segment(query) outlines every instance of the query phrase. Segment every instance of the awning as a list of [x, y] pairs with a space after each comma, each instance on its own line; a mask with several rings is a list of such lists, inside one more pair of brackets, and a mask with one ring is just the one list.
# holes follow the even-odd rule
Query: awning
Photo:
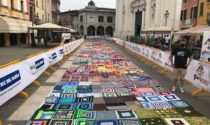
[[144, 34], [155, 33], [159, 34], [157, 33], [171, 33], [172, 31], [173, 30], [169, 27], [155, 27], [147, 29], [141, 32]]
[[32, 26], [32, 23], [29, 21], [18, 19], [16, 19], [4, 16], [0, 16], [0, 33], [27, 33], [28, 29], [28, 27]]
[[41, 29], [45, 30], [56, 29], [62, 29], [69, 30], [69, 28], [64, 27], [54, 24], [50, 23], [46, 23], [44, 24], [38, 25], [29, 27], [29, 29]]
[[71, 33], [76, 33], [77, 31], [73, 29], [67, 27], [63, 27], [64, 29], [68, 29]]
[[29, 29], [40, 30], [62, 30], [60, 31], [64, 30], [70, 32], [76, 32], [76, 31], [67, 27], [63, 27], [55, 24], [50, 23], [46, 23], [44, 24], [38, 25], [29, 27]]
[[70, 30], [71, 33], [76, 33], [78, 31], [71, 29]]
[[202, 35], [204, 32], [209, 31], [210, 31], [210, 26], [206, 25], [201, 25], [199, 26], [193, 27], [189, 29], [183, 30], [181, 30], [175, 33], [175, 35]]

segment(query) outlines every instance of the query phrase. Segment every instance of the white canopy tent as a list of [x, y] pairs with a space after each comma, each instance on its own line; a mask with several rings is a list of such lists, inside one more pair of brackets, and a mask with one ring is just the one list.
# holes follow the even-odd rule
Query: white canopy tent
[[203, 35], [204, 32], [209, 31], [210, 31], [210, 26], [206, 25], [201, 25], [199, 26], [193, 27], [189, 29], [183, 30], [181, 30], [175, 33], [175, 35]]
[[[58, 32], [57, 33], [65, 33], [63, 32], [68, 33], [66, 32], [71, 33], [75, 33], [76, 31], [72, 29], [66, 27], [60, 26], [56, 24], [48, 23], [44, 23], [46, 24], [36, 25], [28, 27], [28, 31], [30, 34], [30, 32], [35, 30], [36, 31], [53, 31], [54, 33]], [[33, 44], [36, 42], [32, 41]], [[45, 35], [43, 38], [46, 37], [47, 38]], [[62, 34], [58, 35], [60, 36]], [[33, 34], [34, 36], [34, 31]], [[34, 39], [33, 37], [32, 40]]]
[[66, 30], [71, 30], [68, 28], [64, 27], [54, 24], [48, 23], [44, 23], [46, 24], [37, 25], [29, 27], [29, 29], [32, 29], [37, 30], [35, 29], [40, 30], [38, 29], [43, 30], [57, 29], [59, 29], [63, 30], [61, 29]]
[[160, 33], [171, 33], [172, 31], [173, 30], [169, 27], [164, 26], [162, 27], [157, 27], [149, 28], [141, 32], [144, 34], [157, 33], [157, 34]]

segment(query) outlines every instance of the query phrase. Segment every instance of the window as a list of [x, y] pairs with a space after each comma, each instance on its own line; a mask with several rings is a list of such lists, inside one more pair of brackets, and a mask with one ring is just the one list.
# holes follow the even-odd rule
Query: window
[[204, 6], [204, 2], [203, 2], [201, 3], [200, 4], [200, 11], [199, 16], [203, 16]]
[[34, 20], [33, 19], [34, 14], [33, 13], [33, 8], [34, 7], [30, 6], [30, 21]]
[[98, 22], [104, 22], [104, 17], [103, 16], [99, 16], [98, 18]]
[[11, 0], [11, 9], [14, 9], [14, 0]]
[[113, 19], [110, 15], [108, 18], [107, 16], [107, 21], [108, 23], [112, 23], [113, 21]]
[[186, 20], [187, 14], [187, 10], [182, 10], [181, 13], [181, 20]]
[[21, 11], [24, 12], [24, 6], [23, 3], [24, 5], [23, 0], [21, 0]]
[[80, 16], [80, 22], [83, 22], [83, 16]]
[[192, 7], [191, 10], [191, 19], [196, 19], [197, 17], [197, 15], [198, 7]]

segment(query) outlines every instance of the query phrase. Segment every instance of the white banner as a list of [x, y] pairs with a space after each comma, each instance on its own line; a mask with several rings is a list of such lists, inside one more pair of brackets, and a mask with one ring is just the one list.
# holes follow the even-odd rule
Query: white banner
[[58, 56], [58, 61], [62, 60], [64, 56], [64, 48], [61, 46], [56, 49]]
[[61, 46], [49, 51], [30, 58], [23, 61], [17, 64], [10, 66], [7, 67], [0, 70], [0, 106], [16, 95], [23, 90], [34, 81], [51, 65], [53, 65], [59, 61], [63, 59], [64, 54], [64, 50], [65, 51], [69, 53], [71, 52], [84, 42], [84, 38], [79, 40], [75, 41], [64, 46], [66, 47]]
[[208, 64], [203, 63], [195, 60], [193, 60], [191, 65], [188, 68], [186, 76], [186, 79], [194, 83], [196, 87], [197, 86], [199, 88], [204, 88], [202, 89], [209, 91], [210, 93], [210, 65]]
[[210, 32], [204, 32], [203, 37], [202, 49], [201, 54], [201, 60], [208, 62], [210, 62]]
[[64, 55], [66, 55], [70, 53], [75, 49], [81, 45], [84, 41], [84, 39], [80, 39], [75, 41], [74, 41], [67, 44], [65, 44], [63, 45], [64, 51]]
[[71, 36], [71, 33], [62, 33], [61, 38], [61, 42], [63, 45], [66, 40], [70, 40]]
[[1, 69], [0, 74], [0, 106], [10, 99], [15, 95], [19, 93], [19, 92], [23, 90], [22, 89], [20, 86], [21, 84], [25, 84], [22, 81], [22, 79], [19, 68], [19, 64], [14, 64], [16, 65], [13, 65], [3, 69]]
[[[170, 71], [173, 71], [170, 60], [169, 59], [170, 53], [168, 52], [166, 52], [156, 49], [142, 45], [137, 44], [125, 41], [120, 40], [115, 38], [114, 41], [118, 44], [122, 46], [123, 45], [128, 49], [139, 55], [143, 56], [153, 62], [161, 66]], [[186, 76], [185, 78], [194, 84], [196, 87], [201, 88], [205, 90], [210, 92], [210, 65], [206, 63], [201, 63], [200, 61], [194, 60], [193, 60], [191, 65], [189, 66], [187, 70]], [[207, 48], [207, 43], [210, 48], [210, 32], [207, 33], [203, 35], [205, 36], [204, 40], [204, 48]], [[210, 53], [209, 56], [206, 52], [207, 55], [202, 58], [206, 61], [208, 60]], [[207, 49], [203, 49], [204, 52]]]
[[51, 65], [51, 66], [56, 64], [58, 62], [63, 59], [64, 54], [64, 50], [63, 47], [58, 47], [54, 49], [47, 52], [48, 57], [49, 61], [49, 65]]
[[18, 65], [20, 65], [20, 69], [22, 72], [22, 76], [28, 76], [23, 78], [25, 78], [24, 80], [26, 81], [24, 81], [26, 85], [27, 86], [39, 77], [49, 66], [49, 58], [47, 54], [45, 53], [38, 55], [34, 57], [27, 59], [23, 61]]

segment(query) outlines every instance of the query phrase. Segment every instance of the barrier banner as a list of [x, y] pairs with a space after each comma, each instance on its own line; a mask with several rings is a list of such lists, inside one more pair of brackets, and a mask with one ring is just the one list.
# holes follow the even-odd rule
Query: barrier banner
[[3, 69], [1, 69], [0, 78], [0, 106], [17, 94], [20, 92], [18, 91], [17, 90], [17, 89], [20, 90], [23, 88], [19, 87], [22, 83], [22, 77], [20, 73], [19, 66], [20, 65], [16, 64], [14, 65], [13, 65]]
[[57, 54], [56, 50], [52, 50], [52, 51], [47, 52], [49, 63], [51, 65], [53, 65], [57, 63], [58, 61], [58, 52]]
[[59, 61], [63, 59], [64, 54], [67, 54], [71, 52], [84, 42], [84, 38], [79, 40], [75, 41], [56, 48], [47, 52], [38, 55], [22, 61], [22, 62], [7, 67], [0, 70], [0, 106], [16, 95], [24, 89], [38, 78], [50, 65], [53, 65]]
[[164, 62], [163, 66], [170, 71], [173, 71], [173, 68], [171, 62], [169, 58], [170, 57], [170, 53], [166, 52], [161, 53], [163, 54], [162, 61], [163, 62]]
[[79, 46], [80, 46], [83, 41], [84, 43], [84, 39], [81, 39], [74, 41], [67, 44], [65, 44], [63, 45], [64, 51], [64, 55], [66, 55], [70, 53]]
[[[119, 39], [114, 39], [117, 44], [121, 45], [125, 45], [126, 48], [138, 54], [159, 65], [168, 70], [173, 72], [174, 69], [173, 68], [169, 59], [170, 53], [168, 52], [166, 52], [156, 49], [142, 45], [136, 44], [130, 42], [118, 40]], [[188, 67], [187, 72], [185, 78], [194, 84], [196, 87], [201, 88], [209, 92], [210, 92], [210, 65], [206, 63], [203, 63], [199, 61], [195, 60], [193, 60], [191, 65]], [[210, 51], [210, 40], [209, 35], [210, 37], [210, 32], [208, 32], [204, 34], [204, 38], [202, 52], [202, 59], [207, 62], [210, 57], [210, 52], [206, 52], [209, 51]]]
[[21, 87], [25, 88], [38, 78], [49, 66], [49, 58], [46, 53], [44, 53], [39, 55], [38, 55], [34, 57], [27, 59], [21, 62], [20, 62], [19, 66], [20, 65], [21, 76], [24, 76], [22, 80], [22, 82], [25, 84]]
[[193, 60], [191, 65], [188, 68], [186, 76], [186, 79], [194, 83], [196, 87], [197, 86], [199, 88], [203, 88], [205, 90], [210, 92], [210, 65], [194, 60]]
[[48, 57], [49, 61], [49, 65], [51, 65], [51, 66], [56, 64], [58, 62], [63, 59], [64, 51], [63, 47], [60, 47], [56, 48], [52, 50], [47, 52]]
[[125, 42], [122, 40], [117, 38], [113, 38], [114, 41], [118, 44], [122, 46], [123, 46]]
[[210, 62], [210, 32], [204, 32], [203, 39], [202, 47], [201, 56], [201, 60], [208, 62]]
[[62, 60], [64, 56], [64, 48], [62, 47], [58, 47], [60, 48], [57, 48], [58, 57], [58, 61]]
[[66, 55], [70, 53], [70, 49], [68, 44], [64, 44], [66, 45], [63, 45], [64, 51], [64, 55]]

